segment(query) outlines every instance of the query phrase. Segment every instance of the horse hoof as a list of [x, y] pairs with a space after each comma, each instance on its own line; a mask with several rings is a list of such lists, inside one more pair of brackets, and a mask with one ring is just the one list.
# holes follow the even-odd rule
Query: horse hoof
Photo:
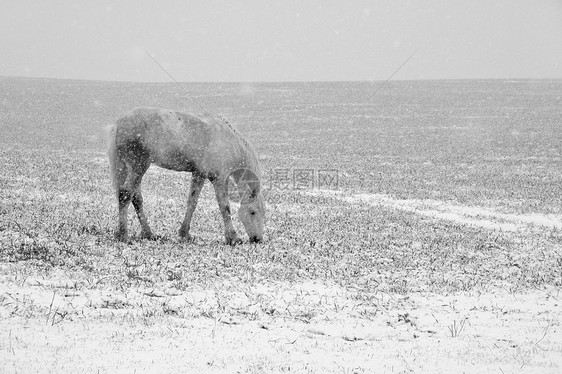
[[243, 242], [240, 238], [236, 237], [232, 238], [228, 238], [226, 239], [226, 243], [231, 246], [236, 246], [234, 245], [242, 244]]
[[194, 242], [195, 238], [192, 236], [188, 234], [186, 235], [180, 235], [180, 240], [181, 242], [190, 243]]
[[125, 233], [124, 233], [117, 231], [114, 235], [115, 240], [121, 242], [126, 243], [130, 240], [128, 240], [128, 235]]
[[156, 237], [150, 232], [141, 232], [141, 239], [152, 240], [156, 240]]

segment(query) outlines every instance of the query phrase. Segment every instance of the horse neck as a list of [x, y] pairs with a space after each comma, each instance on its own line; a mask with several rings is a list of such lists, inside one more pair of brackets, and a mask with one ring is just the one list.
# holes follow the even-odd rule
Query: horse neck
[[239, 151], [236, 159], [231, 167], [233, 173], [231, 174], [241, 195], [245, 193], [248, 189], [259, 191], [260, 187], [261, 172], [257, 158], [250, 144], [240, 137], [238, 137], [238, 141]]
[[[261, 173], [258, 160], [254, 151], [252, 147], [247, 140], [243, 138], [240, 134], [229, 126], [229, 129], [237, 147], [236, 156], [232, 159], [231, 164], [232, 162], [231, 168], [232, 170], [241, 169], [247, 169], [251, 171], [255, 176], [261, 177]], [[241, 177], [244, 178], [244, 175]]]

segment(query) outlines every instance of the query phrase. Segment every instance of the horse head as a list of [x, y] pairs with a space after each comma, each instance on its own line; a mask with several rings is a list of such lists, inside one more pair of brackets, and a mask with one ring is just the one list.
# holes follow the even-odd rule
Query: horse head
[[265, 200], [261, 190], [261, 184], [258, 176], [249, 169], [239, 169], [230, 174], [237, 184], [238, 194], [240, 201], [240, 207], [238, 211], [238, 217], [243, 224], [249, 238], [250, 242], [255, 243], [263, 242], [264, 225], [266, 210]]

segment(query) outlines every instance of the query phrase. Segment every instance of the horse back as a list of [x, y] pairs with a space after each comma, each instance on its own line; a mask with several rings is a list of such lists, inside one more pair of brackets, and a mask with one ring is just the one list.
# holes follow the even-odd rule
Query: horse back
[[116, 126], [116, 143], [118, 152], [131, 163], [142, 159], [171, 170], [192, 172], [197, 171], [207, 175], [219, 174], [229, 159], [237, 157], [237, 142], [233, 141], [233, 137], [212, 118], [188, 113], [165, 109], [145, 107], [140, 107], [132, 110], [117, 121]]

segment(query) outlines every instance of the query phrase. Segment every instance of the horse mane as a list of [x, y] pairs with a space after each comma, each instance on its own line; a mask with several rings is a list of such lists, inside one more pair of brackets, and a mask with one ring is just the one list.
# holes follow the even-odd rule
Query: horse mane
[[257, 156], [255, 151], [253, 147], [249, 141], [240, 133], [236, 127], [232, 125], [229, 121], [222, 116], [218, 114], [218, 119], [222, 122], [221, 125], [226, 125], [230, 131], [234, 134], [239, 143], [241, 150], [242, 158], [239, 165], [235, 165], [235, 167], [239, 167], [248, 168], [261, 177], [261, 171]]
[[230, 123], [227, 119], [219, 114], [217, 116], [223, 124], [226, 124], [230, 130], [236, 134], [241, 137], [241, 138], [245, 143], [249, 144], [246, 140], [246, 139], [242, 137], [237, 128]]

